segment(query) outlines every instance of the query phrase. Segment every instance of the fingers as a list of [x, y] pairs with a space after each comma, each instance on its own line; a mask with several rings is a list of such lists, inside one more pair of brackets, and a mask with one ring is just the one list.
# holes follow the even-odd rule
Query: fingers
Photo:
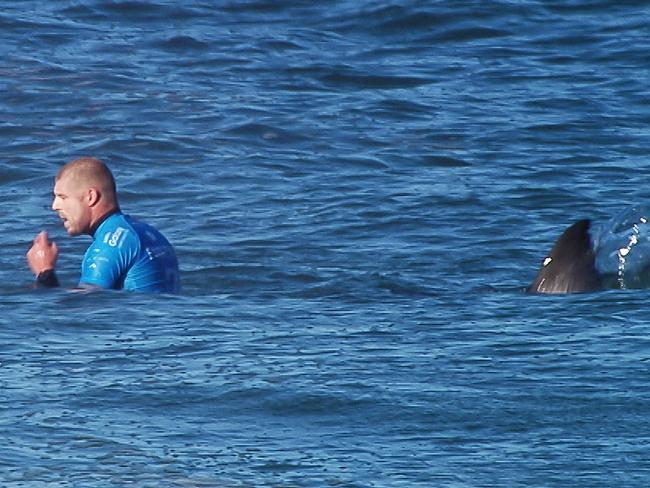
[[44, 244], [48, 243], [48, 235], [47, 231], [42, 230], [39, 234], [38, 233], [34, 240], [34, 244]]
[[44, 252], [55, 255], [58, 255], [59, 249], [55, 242], [49, 240], [49, 237], [47, 231], [40, 231], [34, 239], [27, 253], [43, 255]]
[[41, 247], [51, 247], [54, 252], [58, 252], [58, 248], [55, 242], [49, 240], [49, 237], [47, 231], [42, 231], [33, 239], [33, 246]]

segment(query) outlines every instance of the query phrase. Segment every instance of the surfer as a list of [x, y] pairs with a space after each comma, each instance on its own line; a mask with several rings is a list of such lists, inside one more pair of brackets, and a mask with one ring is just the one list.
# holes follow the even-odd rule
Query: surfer
[[[160, 232], [148, 225], [122, 213], [118, 204], [115, 180], [109, 168], [100, 160], [90, 157], [84, 157], [69, 162], [60, 169], [55, 179], [52, 209], [58, 213], [68, 234], [74, 236], [85, 234], [92, 236], [93, 241], [86, 252], [81, 267], [80, 288], [97, 288], [174, 293], [179, 291], [180, 285], [178, 263], [174, 249]], [[49, 240], [47, 232], [42, 231], [36, 237], [26, 256], [30, 269], [35, 274], [37, 286], [53, 287], [60, 285], [54, 270], [59, 252], [56, 243]]]

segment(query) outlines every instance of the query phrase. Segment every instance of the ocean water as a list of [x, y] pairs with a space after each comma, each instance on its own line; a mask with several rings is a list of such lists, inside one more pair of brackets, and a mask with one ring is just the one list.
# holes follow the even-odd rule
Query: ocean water
[[[0, 278], [0, 485], [4, 487], [576, 487], [647, 486], [650, 479], [650, 332], [647, 288], [562, 296], [531, 296], [523, 292], [561, 230], [582, 217], [603, 223], [629, 205], [647, 205], [650, 143], [650, 47], [648, 2], [568, 1], [246, 0], [200, 1], [27, 0], [0, 3], [0, 191], [2, 196]], [[103, 158], [116, 174], [122, 209], [158, 227], [175, 244], [181, 265], [183, 292], [177, 296], [33, 289], [24, 255], [35, 233], [45, 228], [62, 249], [57, 271], [63, 284], [75, 286], [88, 237], [68, 238], [50, 207], [53, 176], [60, 165], [83, 154]]]

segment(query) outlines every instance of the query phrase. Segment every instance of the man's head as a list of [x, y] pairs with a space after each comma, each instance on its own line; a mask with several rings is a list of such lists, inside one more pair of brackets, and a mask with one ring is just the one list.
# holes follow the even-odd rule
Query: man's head
[[58, 213], [68, 233], [73, 236], [85, 233], [90, 233], [93, 227], [103, 216], [112, 211], [118, 209], [115, 181], [112, 174], [106, 165], [98, 159], [86, 157], [70, 161], [60, 169], [55, 179], [54, 194], [52, 209]]

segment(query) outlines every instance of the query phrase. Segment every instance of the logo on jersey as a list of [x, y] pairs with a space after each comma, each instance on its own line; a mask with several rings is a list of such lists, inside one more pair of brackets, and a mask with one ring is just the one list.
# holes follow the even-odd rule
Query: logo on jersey
[[121, 238], [127, 233], [127, 229], [119, 227], [110, 235], [106, 234], [104, 241], [106, 243], [111, 247], [115, 247], [121, 244]]

